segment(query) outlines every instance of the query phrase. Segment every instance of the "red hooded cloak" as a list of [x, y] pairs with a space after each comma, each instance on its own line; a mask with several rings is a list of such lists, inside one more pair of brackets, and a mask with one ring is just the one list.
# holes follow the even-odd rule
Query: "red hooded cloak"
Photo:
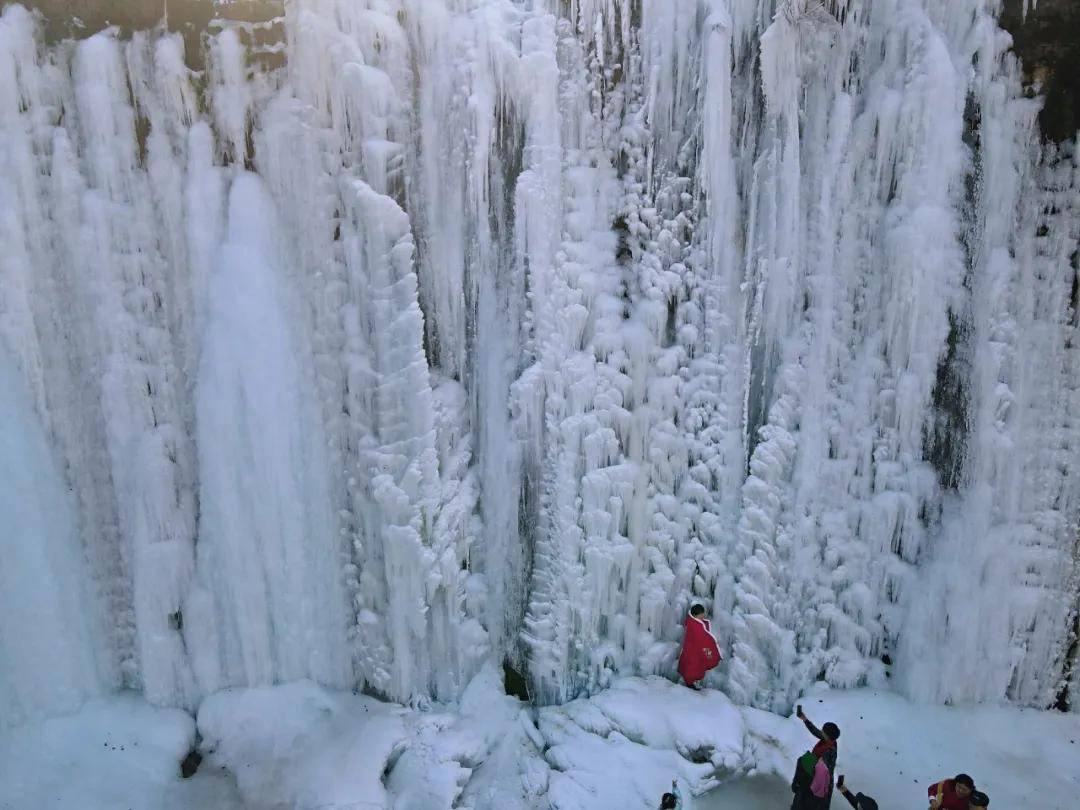
[[685, 633], [678, 668], [681, 675], [689, 687], [703, 678], [706, 672], [716, 666], [722, 659], [717, 642], [711, 631], [710, 621], [688, 615], [685, 621]]

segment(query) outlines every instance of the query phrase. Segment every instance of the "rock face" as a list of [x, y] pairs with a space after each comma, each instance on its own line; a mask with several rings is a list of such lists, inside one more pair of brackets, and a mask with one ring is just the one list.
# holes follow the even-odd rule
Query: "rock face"
[[[1057, 142], [1073, 138], [1080, 126], [1080, 0], [1036, 0], [1034, 8], [1024, 9], [1033, 0], [1004, 0], [1000, 24], [1014, 37], [1014, 49], [1023, 62], [1026, 76], [1034, 91], [1045, 93], [1046, 103], [1039, 121], [1044, 138]], [[282, 0], [246, 0], [242, 3], [216, 3], [210, 0], [117, 0], [24, 0], [24, 4], [41, 10], [46, 20], [46, 36], [49, 41], [71, 36], [81, 38], [111, 24], [130, 30], [151, 28], [166, 16], [170, 27], [185, 34], [190, 55], [196, 53], [199, 36], [212, 18], [222, 16], [231, 19], [261, 22], [282, 13]]]
[[1039, 0], [1034, 8], [1023, 14], [1024, 0], [1006, 0], [1000, 20], [1002, 26], [1014, 37], [1014, 49], [1022, 61], [1026, 77], [1033, 89], [1045, 95], [1045, 105], [1040, 116], [1040, 128], [1045, 139], [1059, 142], [1073, 138], [1080, 127], [1080, 3], [1075, 0]]
[[[114, 25], [125, 38], [134, 32], [152, 29], [160, 25], [183, 36], [188, 67], [201, 70], [201, 43], [215, 23], [226, 22], [239, 23], [251, 26], [246, 33], [255, 45], [277, 42], [282, 38], [281, 30], [270, 24], [284, 13], [283, 0], [164, 0], [21, 0], [21, 4], [41, 13], [45, 43], [51, 43], [69, 38], [80, 40]], [[266, 68], [275, 66], [273, 59], [266, 61]]]

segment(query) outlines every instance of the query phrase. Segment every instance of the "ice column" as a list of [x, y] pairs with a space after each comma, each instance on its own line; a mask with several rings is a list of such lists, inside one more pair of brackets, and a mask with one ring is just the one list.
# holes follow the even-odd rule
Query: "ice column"
[[5, 528], [0, 534], [0, 662], [0, 724], [11, 725], [42, 715], [76, 710], [84, 699], [101, 691], [103, 687], [96, 658], [103, 646], [95, 630], [100, 617], [96, 594], [89, 584], [83, 551], [77, 533], [75, 508], [27, 390], [25, 378], [15, 366], [5, 348], [0, 345], [0, 524]]
[[309, 369], [302, 353], [303, 339], [290, 299], [294, 296], [276, 260], [277, 213], [259, 178], [243, 173], [234, 181], [229, 197], [228, 230], [210, 277], [196, 393], [197, 435], [199, 448], [201, 518], [197, 562], [198, 586], [189, 601], [187, 637], [201, 685], [207, 692], [228, 685], [256, 685], [307, 677], [331, 686], [349, 685], [345, 599], [340, 583], [339, 539], [330, 503], [323, 435]]

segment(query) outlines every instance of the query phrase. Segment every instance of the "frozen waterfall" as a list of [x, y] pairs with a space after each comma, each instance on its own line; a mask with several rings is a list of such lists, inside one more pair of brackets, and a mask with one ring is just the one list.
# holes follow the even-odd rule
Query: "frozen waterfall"
[[783, 711], [816, 679], [842, 687], [891, 682], [921, 700], [1080, 707], [1076, 636], [1080, 598], [1080, 170], [1072, 143], [1043, 143], [1035, 120], [1041, 103], [997, 22], [998, 0], [244, 0], [208, 4], [213, 18], [203, 32], [114, 28], [56, 40], [35, 11], [9, 4], [0, 17], [0, 328], [1, 383], [0, 700], [6, 718], [63, 709], [101, 688], [135, 687], [156, 704], [192, 707], [216, 689], [305, 678], [404, 700], [455, 699], [486, 660], [507, 661], [525, 674], [536, 701], [553, 703], [600, 689], [617, 673], [673, 673], [682, 616], [692, 598], [710, 606], [729, 663], [714, 677], [734, 700]]
[[86, 579], [75, 528], [73, 505], [20, 376], [5, 353], [0, 353], [0, 519], [5, 529], [0, 541], [0, 661], [0, 702], [6, 722], [17, 723], [41, 714], [77, 708], [84, 699], [102, 690], [103, 673], [98, 669], [96, 650], [100, 648], [101, 614]]
[[289, 333], [289, 327], [301, 321], [291, 314], [289, 289], [274, 262], [273, 236], [278, 232], [272, 204], [258, 179], [245, 173], [233, 181], [228, 204], [227, 233], [207, 287], [202, 348], [196, 382], [196, 436], [199, 452], [201, 519], [196, 561], [198, 584], [189, 597], [188, 620], [196, 631], [188, 635], [195, 670], [206, 693], [232, 684], [263, 685], [309, 677], [341, 688], [349, 683], [344, 591], [341, 585], [341, 539], [334, 529], [324, 435], [312, 391], [314, 378], [300, 360], [305, 343]]

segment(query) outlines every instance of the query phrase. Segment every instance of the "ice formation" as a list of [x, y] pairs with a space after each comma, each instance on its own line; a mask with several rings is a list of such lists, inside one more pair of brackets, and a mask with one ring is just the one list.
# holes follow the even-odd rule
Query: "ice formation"
[[[0, 706], [8, 723], [16, 723], [36, 718], [43, 713], [77, 709], [85, 699], [101, 691], [104, 679], [96, 657], [101, 616], [88, 610], [80, 553], [69, 496], [20, 374], [5, 353], [0, 353], [0, 514], [6, 532], [0, 542], [0, 644]], [[18, 542], [29, 537], [34, 542]]]
[[[32, 500], [0, 499], [5, 578], [0, 688], [5, 718], [65, 708], [72, 696], [118, 685], [142, 690], [154, 704], [191, 708], [214, 690], [307, 678], [405, 700], [457, 697], [486, 660], [506, 660], [525, 673], [536, 701], [557, 703], [604, 688], [616, 674], [673, 674], [681, 617], [692, 598], [708, 603], [729, 661], [714, 677], [735, 701], [782, 710], [815, 679], [846, 687], [892, 679], [919, 699], [1080, 706], [1076, 660], [1080, 365], [1076, 221], [1080, 187], [1073, 145], [1045, 145], [993, 0], [294, 0], [265, 22], [214, 20], [197, 53], [166, 25], [129, 34], [113, 28], [77, 40], [46, 41], [40, 17], [15, 4], [0, 15], [0, 351], [11, 359], [0, 398], [13, 446], [0, 461], [4, 481], [37, 481]], [[33, 612], [49, 651], [7, 642]]]

